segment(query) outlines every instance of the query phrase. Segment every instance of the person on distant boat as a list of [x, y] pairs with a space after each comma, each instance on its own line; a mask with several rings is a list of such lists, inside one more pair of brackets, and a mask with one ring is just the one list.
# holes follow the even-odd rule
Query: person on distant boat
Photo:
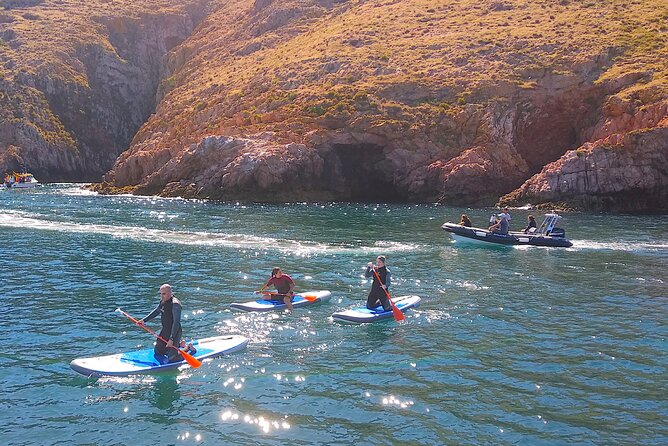
[[[524, 231], [524, 233], [531, 233], [535, 232], [537, 228], [537, 224], [533, 215], [529, 215], [528, 218], [528, 222], [527, 226]], [[535, 228], [532, 232], [531, 228]]]
[[390, 285], [391, 279], [391, 272], [386, 266], [386, 257], [381, 255], [376, 258], [376, 262], [375, 266], [372, 262], [368, 263], [365, 274], [365, 278], [373, 278], [370, 292], [369, 292], [366, 305], [367, 309], [373, 309], [380, 305], [381, 305], [385, 311], [391, 311], [391, 305], [387, 295], [387, 290]]
[[490, 216], [488, 229], [491, 230], [492, 226], [494, 226], [498, 221], [497, 217], [493, 214]]
[[[155, 309], [146, 316], [137, 322], [141, 325], [145, 325], [145, 323], [153, 319], [160, 313], [162, 327], [159, 334], [162, 339], [157, 339], [154, 348], [154, 353], [157, 359], [161, 362], [166, 360], [168, 363], [181, 361], [183, 359], [178, 350], [181, 343], [182, 330], [181, 321], [182, 306], [180, 301], [174, 296], [171, 285], [167, 284], [163, 284], [159, 289], [160, 295], [160, 301]], [[195, 350], [191, 343], [187, 347], [187, 352], [192, 352]]]
[[277, 291], [278, 292], [263, 296], [263, 300], [275, 300], [276, 297], [281, 297], [290, 312], [293, 308], [292, 302], [294, 295], [295, 282], [288, 274], [284, 274], [280, 267], [273, 267], [271, 277], [268, 281], [259, 291], [261, 294], [269, 285], [274, 285]]
[[472, 227], [472, 223], [467, 214], [462, 214], [461, 219], [459, 225], [465, 226], [468, 227]]

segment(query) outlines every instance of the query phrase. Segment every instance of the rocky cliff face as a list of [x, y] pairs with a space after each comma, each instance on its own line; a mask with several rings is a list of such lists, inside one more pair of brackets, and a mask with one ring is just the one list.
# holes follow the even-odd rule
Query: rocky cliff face
[[[668, 7], [654, 0], [639, 0], [630, 5], [592, 5], [569, 2], [406, 0], [401, 2], [330, 0], [212, 0], [207, 7], [193, 3], [176, 9], [165, 6], [141, 13], [98, 11], [88, 25], [95, 31], [94, 45], [80, 44], [64, 58], [71, 75], [58, 78], [59, 87], [49, 87], [50, 77], [29, 73], [27, 86], [47, 103], [58, 124], [51, 125], [65, 142], [52, 138], [38, 152], [78, 152], [70, 158], [101, 166], [124, 145], [129, 144], [96, 190], [206, 198], [269, 201], [320, 200], [386, 201], [436, 201], [461, 204], [492, 204], [567, 153], [606, 138], [656, 126], [664, 119], [668, 85], [664, 20]], [[25, 143], [7, 138], [1, 160], [26, 152]], [[21, 37], [19, 28], [7, 21], [1, 26]], [[12, 81], [10, 88], [24, 88], [25, 82]], [[86, 163], [73, 169], [92, 171]]]
[[41, 2], [16, 2], [6, 5], [0, 21], [0, 34], [4, 41], [0, 48], [0, 60], [4, 69], [0, 87], [0, 171], [29, 170], [42, 181], [67, 180], [71, 181], [96, 180], [111, 167], [116, 158], [128, 145], [139, 127], [155, 109], [155, 98], [164, 67], [163, 59], [166, 53], [188, 37], [201, 17], [203, 7], [193, 2], [172, 10], [156, 11], [151, 9], [152, 5], [139, 3], [102, 6], [94, 4], [77, 5], [45, 0]]
[[568, 152], [558, 160], [545, 166], [540, 173], [532, 177], [516, 190], [500, 199], [501, 204], [536, 203], [564, 203], [581, 208], [627, 212], [650, 211], [665, 212], [668, 208], [668, 117], [668, 103], [643, 111], [634, 117], [624, 117], [616, 112], [593, 130], [602, 136], [615, 131], [607, 136]]
[[[129, 186], [135, 193], [268, 201], [321, 200], [439, 201], [465, 204], [491, 204], [568, 151], [615, 131], [628, 132], [651, 117], [657, 123], [663, 112], [654, 106], [665, 90], [655, 85], [656, 96], [630, 100], [626, 91], [662, 78], [651, 71], [619, 70], [620, 62], [631, 56], [629, 50], [595, 30], [598, 19], [584, 9], [539, 5], [535, 8], [512, 1], [500, 9], [490, 5], [409, 2], [395, 3], [235, 1], [215, 11], [185, 46], [193, 54], [218, 54], [218, 58], [189, 57], [173, 75], [179, 85], [192, 89], [187, 96], [182, 90], [164, 91], [164, 100], [171, 108], [159, 108], [106, 177], [103, 192]], [[530, 26], [542, 23], [541, 33], [498, 34], [473, 30], [471, 26], [508, 27], [509, 10]], [[559, 24], [573, 12], [584, 22], [583, 35], [564, 34]], [[628, 101], [637, 102], [642, 111], [628, 115]]]

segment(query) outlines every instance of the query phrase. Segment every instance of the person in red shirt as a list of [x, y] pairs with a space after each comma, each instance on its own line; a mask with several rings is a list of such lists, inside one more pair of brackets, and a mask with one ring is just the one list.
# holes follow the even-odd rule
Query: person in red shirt
[[276, 297], [283, 297], [283, 300], [289, 311], [293, 310], [292, 300], [294, 295], [295, 282], [293, 280], [289, 275], [283, 273], [279, 267], [272, 268], [272, 276], [265, 285], [261, 288], [260, 292], [262, 292], [271, 285], [275, 286], [277, 293], [273, 294], [265, 295], [264, 300], [276, 300]]

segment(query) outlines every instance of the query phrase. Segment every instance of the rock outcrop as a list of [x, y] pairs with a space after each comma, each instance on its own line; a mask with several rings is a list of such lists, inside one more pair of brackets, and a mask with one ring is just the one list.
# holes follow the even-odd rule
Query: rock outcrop
[[568, 152], [558, 160], [545, 166], [542, 171], [524, 183], [520, 188], [501, 198], [500, 204], [507, 205], [526, 203], [568, 204], [580, 208], [598, 210], [609, 210], [621, 212], [668, 211], [668, 118], [662, 127], [646, 130], [638, 130], [622, 134], [618, 133]]
[[[99, 190], [109, 192], [130, 186], [138, 193], [265, 201], [324, 200], [438, 201], [461, 204], [491, 204], [570, 150], [624, 127], [626, 132], [651, 119], [626, 116], [627, 90], [647, 91], [639, 83], [652, 84], [655, 74], [647, 71], [619, 70], [620, 62], [631, 56], [628, 50], [583, 25], [582, 31], [590, 36], [564, 35], [553, 14], [569, 14], [569, 8], [556, 7], [550, 13], [513, 2], [483, 14], [491, 25], [504, 27], [503, 15], [529, 8], [534, 24], [546, 19], [544, 33], [498, 41], [489, 35], [476, 41], [467, 33], [476, 33], [465, 20], [481, 23], [472, 5], [453, 5], [439, 2], [412, 17], [404, 15], [419, 3], [296, 2], [239, 1], [215, 11], [185, 46], [191, 54], [169, 77], [192, 91], [165, 91], [164, 103], [136, 136], [130, 149], [120, 157]], [[657, 122], [662, 112], [652, 110], [658, 97], [641, 99], [643, 114]], [[580, 19], [594, 26], [587, 11], [579, 9]], [[546, 33], [563, 45], [544, 45]], [[464, 33], [436, 31], [462, 25]], [[588, 44], [570, 53], [575, 40]], [[562, 59], [551, 56], [562, 50]], [[218, 59], [202, 57], [217, 53]], [[397, 30], [386, 27], [391, 20]]]
[[[186, 2], [177, 7], [166, 1], [134, 2], [87, 3], [87, 12], [62, 27], [81, 38], [60, 41], [44, 62], [25, 42], [40, 39], [21, 25], [28, 19], [38, 25], [38, 31], [52, 36], [43, 23], [58, 8], [73, 8], [50, 0], [0, 14], [1, 53], [13, 76], [3, 78], [0, 115], [0, 169], [21, 164], [54, 180], [57, 172], [69, 172], [58, 179], [89, 179], [99, 175], [124, 148], [96, 190], [235, 200], [275, 201], [316, 200], [433, 202], [490, 205], [507, 192], [524, 201], [533, 188], [527, 181], [548, 165], [558, 170], [563, 157], [661, 127], [666, 117], [668, 47], [663, 37], [666, 9], [652, 0], [594, 7], [582, 2], [459, 1], [245, 0]], [[588, 207], [621, 209], [622, 193], [613, 200], [582, 200], [582, 196], [596, 191], [571, 191], [557, 196]], [[636, 144], [656, 146], [650, 137], [623, 146], [639, 165], [651, 154]], [[620, 159], [606, 164], [612, 173]], [[542, 192], [532, 199], [548, 199]]]
[[163, 58], [170, 50], [190, 36], [202, 14], [203, 6], [194, 1], [185, 3], [183, 7], [160, 11], [151, 10], [157, 5], [119, 2], [111, 9], [103, 4], [71, 5], [45, 0], [40, 2], [14, 2], [0, 21], [0, 31], [7, 44], [0, 45], [0, 60], [5, 71], [0, 83], [0, 171], [29, 170], [41, 181], [97, 181], [113, 164], [118, 155], [125, 150], [138, 129], [155, 109], [157, 90], [165, 69]]

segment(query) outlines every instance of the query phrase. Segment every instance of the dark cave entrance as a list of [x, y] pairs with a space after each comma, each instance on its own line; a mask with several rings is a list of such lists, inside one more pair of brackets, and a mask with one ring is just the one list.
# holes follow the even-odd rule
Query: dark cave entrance
[[332, 150], [326, 164], [333, 167], [325, 170], [327, 177], [324, 183], [332, 185], [342, 199], [354, 202], [404, 202], [407, 194], [398, 190], [393, 180], [394, 174], [394, 168], [387, 158], [383, 147], [378, 145], [361, 143], [359, 144], [336, 144], [332, 146]]

